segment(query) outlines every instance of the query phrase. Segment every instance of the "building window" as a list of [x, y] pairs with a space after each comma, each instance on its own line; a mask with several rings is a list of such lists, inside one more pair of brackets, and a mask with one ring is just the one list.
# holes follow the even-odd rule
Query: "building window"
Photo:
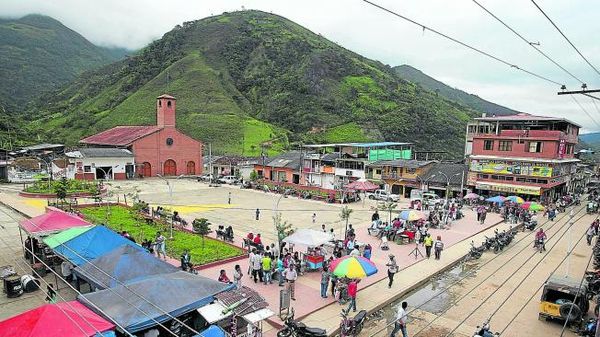
[[498, 150], [501, 151], [512, 151], [512, 141], [500, 141]]
[[414, 174], [416, 173], [416, 169], [414, 168], [407, 168], [406, 171], [407, 174]]
[[375, 172], [376, 175], [381, 175], [382, 171], [381, 169], [376, 169]]
[[567, 145], [566, 150], [566, 154], [572, 154], [573, 152], [574, 146], [572, 144], [568, 144], [570, 145]]
[[167, 107], [171, 107], [171, 101], [167, 101]]
[[539, 141], [535, 142], [529, 142], [528, 152], [535, 153], [541, 153], [542, 151], [542, 145], [543, 143]]
[[89, 173], [91, 172], [91, 166], [84, 166], [84, 172]]
[[489, 151], [493, 150], [494, 145], [494, 141], [492, 140], [484, 140], [484, 150], [488, 150]]

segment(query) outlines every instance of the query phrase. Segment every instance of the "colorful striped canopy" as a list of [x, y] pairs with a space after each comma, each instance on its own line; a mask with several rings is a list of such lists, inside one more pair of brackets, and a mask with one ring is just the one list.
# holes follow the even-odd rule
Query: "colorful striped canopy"
[[515, 203], [521, 204], [525, 202], [524, 199], [518, 196], [513, 195], [508, 197], [505, 199]]
[[416, 210], [404, 210], [400, 212], [399, 217], [400, 219], [408, 221], [415, 221], [423, 219], [427, 219], [424, 213], [420, 211]]
[[359, 278], [363, 278], [375, 274], [378, 270], [374, 263], [367, 259], [363, 257], [357, 256], [344, 256], [333, 261], [330, 266], [329, 269], [333, 274], [339, 277], [347, 277], [353, 279]]
[[62, 244], [86, 232], [95, 226], [88, 226], [86, 227], [74, 227], [63, 231], [59, 233], [55, 234], [43, 239], [43, 241], [49, 248], [53, 249]]
[[542, 211], [546, 208], [545, 207], [538, 203], [534, 202], [526, 202], [521, 205], [521, 208], [526, 209], [532, 211]]

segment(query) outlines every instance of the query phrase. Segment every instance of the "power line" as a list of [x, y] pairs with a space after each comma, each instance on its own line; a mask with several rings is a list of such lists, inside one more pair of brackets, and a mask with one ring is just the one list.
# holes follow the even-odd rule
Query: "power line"
[[553, 59], [545, 53], [533, 43], [528, 40], [515, 30], [485, 7], [476, 0], [472, 0], [473, 2], [498, 21], [517, 36], [527, 44], [533, 48], [547, 59], [558, 67], [573, 78], [579, 82], [583, 84], [584, 82], [566, 69]]
[[553, 21], [534, 0], [530, 0], [537, 8], [546, 18], [573, 48], [590, 67], [599, 75], [600, 75], [600, 71], [593, 65], [591, 63], [579, 50], [562, 31]]
[[594, 119], [590, 113], [585, 109], [575, 97], [576, 96], [571, 95], [572, 100], [579, 106], [581, 110], [583, 110], [592, 121], [599, 127], [600, 127], [600, 123]]
[[424, 30], [423, 31], [427, 30], [474, 51], [494, 60], [515, 69], [520, 70], [528, 74], [537, 78], [556, 85], [561, 86], [565, 85], [556, 81], [555, 81], [543, 76], [520, 67], [482, 50], [472, 46], [437, 30], [429, 27], [414, 20], [400, 14], [368, 0], [361, 0], [379, 9], [411, 23], [420, 27]]

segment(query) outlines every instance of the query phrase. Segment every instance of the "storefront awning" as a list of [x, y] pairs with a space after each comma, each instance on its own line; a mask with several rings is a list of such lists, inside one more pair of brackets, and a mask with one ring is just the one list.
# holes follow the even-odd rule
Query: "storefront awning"
[[506, 184], [487, 182], [476, 183], [476, 189], [493, 191], [510, 193], [512, 194], [516, 194], [541, 195], [541, 188], [539, 187], [523, 185], [518, 185]]

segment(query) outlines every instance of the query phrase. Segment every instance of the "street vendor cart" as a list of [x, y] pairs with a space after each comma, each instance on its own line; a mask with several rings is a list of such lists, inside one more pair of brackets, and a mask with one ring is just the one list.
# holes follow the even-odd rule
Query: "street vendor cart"
[[312, 271], [320, 270], [323, 268], [323, 264], [325, 260], [325, 249], [321, 249], [322, 246], [328, 244], [332, 239], [330, 234], [320, 231], [309, 229], [300, 229], [283, 240], [286, 243], [295, 247], [299, 247], [305, 249], [302, 253], [302, 263], [305, 271]]

